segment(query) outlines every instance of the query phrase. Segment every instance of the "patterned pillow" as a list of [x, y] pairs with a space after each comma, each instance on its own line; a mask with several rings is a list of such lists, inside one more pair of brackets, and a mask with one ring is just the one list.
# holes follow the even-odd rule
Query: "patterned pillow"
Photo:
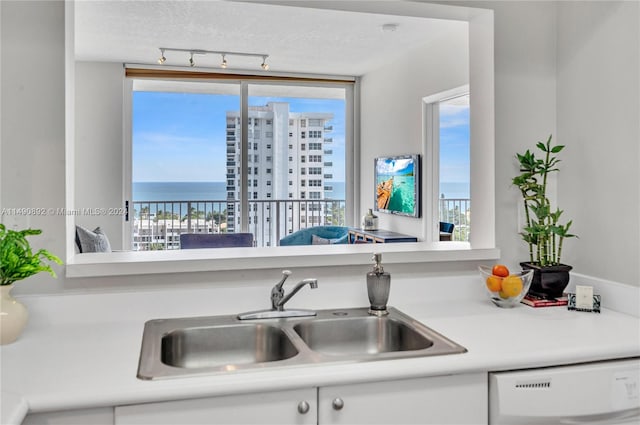
[[81, 253], [98, 252], [112, 252], [108, 237], [103, 232], [100, 227], [98, 227], [92, 231], [76, 224], [76, 243]]

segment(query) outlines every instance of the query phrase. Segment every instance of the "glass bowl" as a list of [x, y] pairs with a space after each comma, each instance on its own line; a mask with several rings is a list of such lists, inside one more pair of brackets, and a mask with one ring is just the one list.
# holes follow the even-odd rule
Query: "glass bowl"
[[492, 274], [492, 267], [484, 266], [479, 266], [480, 274], [482, 278], [482, 282], [486, 292], [493, 303], [500, 307], [507, 308], [511, 308], [519, 304], [529, 290], [532, 280], [534, 270], [528, 270], [517, 273], [512, 273], [507, 277], [499, 277]]

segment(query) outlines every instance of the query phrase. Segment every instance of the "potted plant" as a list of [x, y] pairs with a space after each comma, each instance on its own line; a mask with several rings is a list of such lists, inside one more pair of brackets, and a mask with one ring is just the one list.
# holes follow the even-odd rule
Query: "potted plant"
[[17, 231], [7, 230], [5, 226], [0, 223], [0, 344], [7, 344], [16, 340], [26, 325], [28, 314], [26, 307], [11, 296], [10, 292], [13, 287], [13, 283], [41, 272], [47, 272], [56, 278], [55, 272], [45, 260], [59, 264], [63, 263], [58, 257], [43, 249], [33, 253], [26, 237], [40, 234], [42, 230], [34, 229], [29, 229]]
[[571, 219], [564, 224], [559, 221], [563, 211], [558, 208], [553, 210], [547, 195], [548, 176], [552, 173], [559, 172], [557, 166], [560, 161], [556, 155], [564, 149], [564, 145], [551, 145], [552, 135], [545, 142], [539, 142], [535, 145], [542, 153], [542, 158], [537, 158], [534, 153], [528, 150], [523, 154], [516, 154], [519, 164], [520, 174], [513, 178], [513, 184], [519, 188], [523, 200], [526, 223], [520, 234], [529, 247], [529, 261], [520, 263], [524, 269], [534, 269], [534, 276], [529, 293], [546, 298], [556, 298], [562, 296], [562, 292], [569, 282], [569, 272], [573, 267], [561, 263], [563, 243], [566, 238], [577, 237], [569, 232], [572, 223]]

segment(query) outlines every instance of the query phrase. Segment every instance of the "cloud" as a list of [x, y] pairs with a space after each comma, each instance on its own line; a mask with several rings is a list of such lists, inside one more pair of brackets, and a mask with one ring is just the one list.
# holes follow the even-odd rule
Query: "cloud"
[[394, 174], [399, 171], [403, 170], [412, 165], [412, 159], [388, 159], [386, 160], [382, 160], [377, 162], [377, 169], [380, 174]]
[[211, 143], [213, 139], [206, 137], [193, 137], [181, 135], [176, 135], [164, 132], [137, 132], [133, 135], [136, 144], [139, 143], [151, 143], [155, 145], [165, 145], [172, 144], [170, 145], [187, 144], [204, 144]]
[[452, 105], [440, 104], [440, 127], [443, 128], [467, 127], [470, 125], [469, 116], [469, 105]]

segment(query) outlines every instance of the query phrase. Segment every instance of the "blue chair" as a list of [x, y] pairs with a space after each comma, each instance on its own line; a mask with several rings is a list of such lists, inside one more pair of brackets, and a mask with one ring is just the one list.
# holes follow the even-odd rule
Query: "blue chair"
[[280, 239], [279, 244], [281, 246], [304, 245], [313, 245], [313, 237], [322, 238], [321, 242], [327, 240], [332, 244], [346, 244], [348, 237], [348, 227], [340, 226], [316, 226], [313, 227], [302, 229], [292, 233], [284, 238]]
[[441, 222], [439, 222], [440, 236], [440, 241], [451, 241], [454, 228], [455, 227], [453, 223]]
[[180, 243], [181, 249], [217, 248], [240, 247], [253, 247], [253, 233], [226, 233], [212, 234], [208, 233], [198, 234], [192, 234], [186, 233], [180, 235]]

